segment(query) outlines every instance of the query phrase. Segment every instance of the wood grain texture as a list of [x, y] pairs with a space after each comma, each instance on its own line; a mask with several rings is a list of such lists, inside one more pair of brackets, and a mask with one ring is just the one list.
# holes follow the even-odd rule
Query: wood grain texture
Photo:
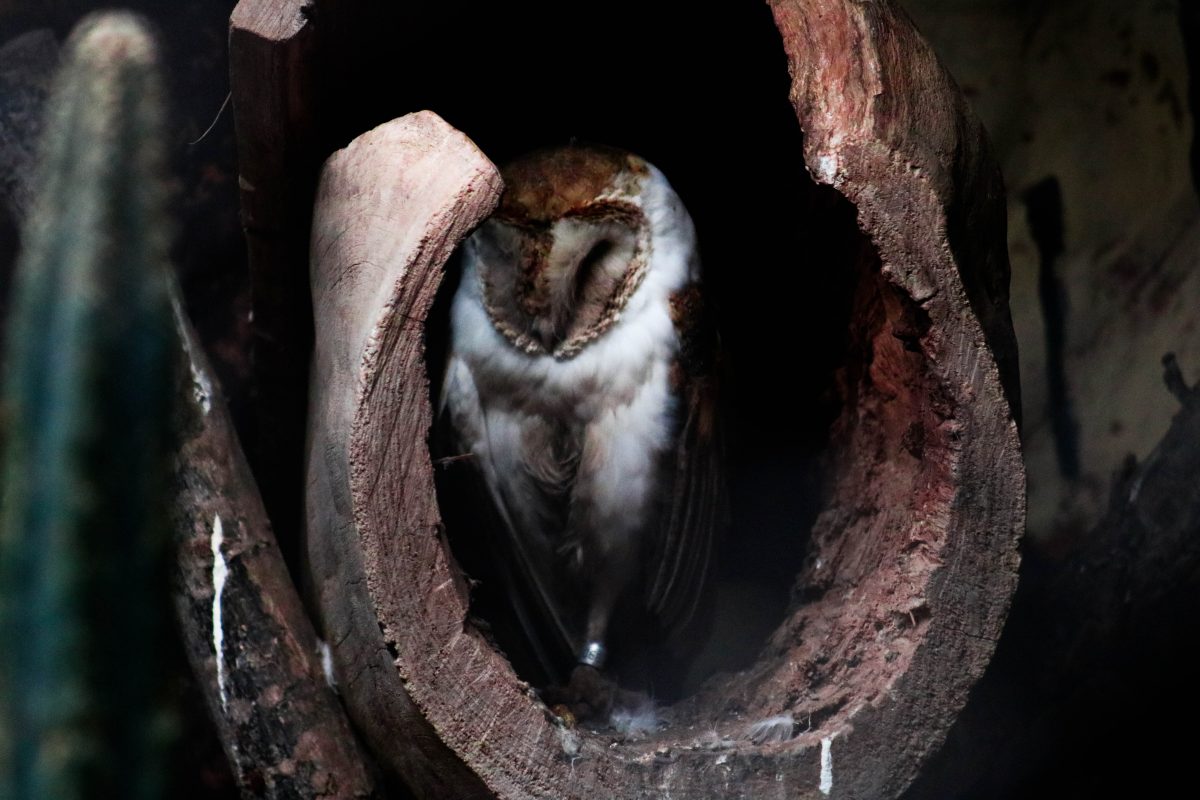
[[[377, 128], [331, 159], [324, 172], [313, 230], [313, 298], [318, 323], [309, 452], [309, 544], [326, 636], [333, 642], [350, 712], [381, 759], [423, 797], [578, 798], [592, 797], [883, 798], [899, 796], [947, 730], [991, 656], [1015, 585], [1025, 488], [1012, 404], [1018, 396], [1007, 290], [1002, 191], [982, 131], [934, 55], [893, 3], [849, 0], [781, 0], [771, 4], [793, 76], [792, 93], [810, 173], [854, 203], [863, 235], [853, 254], [855, 290], [846, 357], [836, 383], [842, 410], [831, 434], [826, 473], [828, 489], [789, 613], [751, 669], [717, 679], [666, 712], [669, 728], [640, 742], [561, 726], [470, 621], [466, 585], [444, 541], [428, 450], [429, 393], [422, 348], [425, 321], [443, 263], [456, 243], [494, 204], [499, 180], [477, 150], [426, 111]], [[800, 723], [789, 741], [755, 745], [744, 734], [752, 720], [787, 713]]]
[[[1124, 765], [1098, 764], [1090, 737], [1103, 738], [1111, 721], [1176, 719], [1196, 705], [1185, 688], [1194, 673], [1187, 642], [1194, 634], [1200, 572], [1200, 497], [1194, 478], [1200, 471], [1200, 451], [1194, 445], [1200, 433], [1200, 384], [1187, 385], [1172, 354], [1164, 358], [1166, 386], [1182, 404], [1163, 439], [1142, 463], [1130, 457], [1111, 485], [1107, 512], [1071, 556], [1057, 561], [1033, 554], [1016, 596], [1010, 621], [988, 673], [976, 688], [941, 752], [927, 764], [905, 800], [998, 799], [1068, 791], [1081, 783], [1100, 794], [1125, 795], [1127, 785], [1154, 795], [1178, 784], [1171, 767], [1147, 771], [1140, 765], [1181, 759], [1190, 741], [1162, 743], [1151, 737], [1144, 744], [1117, 739], [1112, 752]], [[1075, 769], [1086, 763], [1097, 764], [1094, 774], [1081, 781]]]
[[318, 31], [312, 20], [314, 5], [304, 0], [241, 0], [231, 14], [229, 39], [230, 81], [237, 146], [241, 215], [246, 238], [252, 301], [254, 426], [246, 445], [268, 512], [289, 559], [297, 551], [302, 528], [299, 503], [308, 362], [312, 339], [311, 306], [307, 285], [308, 241], [315, 178], [321, 158], [319, 120], [321, 93], [318, 87]]
[[[860, 225], [878, 253], [881, 277], [897, 291], [886, 314], [893, 336], [919, 346], [925, 394], [915, 405], [923, 411], [921, 443], [921, 466], [907, 498], [879, 491], [879, 481], [894, 482], [895, 472], [867, 469], [867, 486], [861, 477], [880, 441], [868, 413], [843, 451], [833, 506], [818, 523], [817, 540], [829, 533], [847, 541], [871, 537], [882, 506], [869, 498], [901, 501], [889, 524], [905, 530], [893, 564], [902, 565], [912, 557], [929, 560], [928, 583], [911, 597], [914, 628], [921, 629], [905, 671], [849, 720], [854, 730], [837, 753], [843, 790], [851, 797], [896, 797], [912, 779], [921, 763], [942, 738], [992, 654], [1016, 583], [1018, 541], [1024, 522], [1024, 476], [1013, 413], [1017, 398], [1016, 349], [1007, 308], [1008, 265], [1004, 239], [1004, 200], [997, 168], [988, 155], [984, 133], [932, 51], [893, 3], [782, 0], [771, 4], [792, 67], [792, 101], [805, 133], [805, 157], [816, 180], [833, 185], [857, 206]], [[877, 380], [859, 407], [869, 412], [879, 396], [891, 406], [896, 387]], [[885, 423], [877, 427], [883, 441], [898, 442]], [[901, 384], [908, 383], [914, 371], [900, 368]], [[917, 331], [896, 322], [920, 321]], [[886, 576], [878, 589], [890, 590]]]
[[[175, 606], [185, 648], [236, 777], [245, 796], [277, 798], [377, 798], [374, 781], [342, 707], [323, 677], [317, 638], [289, 576], [207, 360], [193, 331], [177, 304], [176, 321], [181, 334], [184, 384], [180, 386], [179, 443], [175, 458], [173, 515], [178, 557]], [[218, 559], [226, 571], [219, 580], [213, 563]], [[214, 635], [218, 608], [221, 636]]]
[[307, 492], [308, 553], [326, 637], [334, 645], [338, 675], [351, 713], [388, 768], [401, 775], [421, 797], [489, 797], [479, 782], [446, 746], [439, 703], [458, 703], [457, 713], [491, 713], [469, 685], [488, 660], [501, 660], [466, 623], [467, 588], [449, 563], [440, 529], [427, 442], [431, 416], [424, 362], [423, 323], [441, 279], [441, 268], [459, 241], [496, 206], [500, 187], [499, 173], [469, 140], [428, 111], [403, 117], [363, 135], [327, 161], [319, 187], [312, 236], [312, 292], [318, 328], [313, 367]]

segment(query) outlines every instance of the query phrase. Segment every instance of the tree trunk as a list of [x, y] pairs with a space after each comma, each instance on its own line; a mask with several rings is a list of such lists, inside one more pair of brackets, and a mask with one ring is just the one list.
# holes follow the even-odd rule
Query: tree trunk
[[176, 319], [187, 381], [180, 389], [177, 418], [178, 449], [175, 455], [173, 518], [177, 539], [176, 612], [189, 660], [203, 692], [237, 781], [245, 796], [276, 798], [342, 798], [352, 800], [376, 797], [374, 781], [339, 701], [323, 676], [320, 645], [287, 571], [212, 372], [192, 329], [176, 302]]
[[[562, 725], [473, 624], [466, 582], [444, 537], [429, 453], [430, 397], [423, 350], [430, 311], [445, 262], [459, 240], [489, 212], [501, 189], [495, 171], [469, 140], [426, 111], [366, 133], [327, 162], [319, 191], [311, 248], [316, 337], [308, 468], [308, 548], [317, 596], [348, 709], [379, 759], [422, 796], [574, 797], [897, 797], [942, 739], [993, 652], [1015, 583], [1018, 539], [1023, 525], [1023, 474], [1012, 408], [1018, 398], [1012, 333], [1008, 315], [1003, 195], [981, 130], [931, 51], [892, 4], [840, 0], [782, 0], [771, 5], [792, 74], [792, 102], [805, 138], [795, 137], [815, 181], [831, 186], [854, 205], [860, 230], [823, 264], [847, 283], [845, 326], [804, 347], [831, 350], [838, 364], [830, 389], [840, 401], [824, 447], [823, 494], [788, 612], [751, 667], [713, 678], [665, 712], [669, 727], [641, 741]], [[755, 745], [745, 734], [750, 722], [783, 714], [798, 723], [779, 741]], [[769, 292], [774, 272], [803, 255], [780, 252], [753, 277]], [[784, 364], [799, 343], [785, 338], [761, 342]]]
[[296, 493], [302, 479], [306, 387], [312, 340], [312, 314], [305, 267], [316, 172], [323, 157], [316, 120], [321, 111], [321, 95], [312, 89], [318, 67], [317, 32], [309, 17], [313, 7], [302, 0], [247, 0], [237, 4], [230, 21], [230, 57], [231, 91], [238, 149], [238, 184], [240, 189], [242, 224], [246, 235], [251, 297], [253, 419], [245, 448], [287, 562], [298, 562], [302, 524]]

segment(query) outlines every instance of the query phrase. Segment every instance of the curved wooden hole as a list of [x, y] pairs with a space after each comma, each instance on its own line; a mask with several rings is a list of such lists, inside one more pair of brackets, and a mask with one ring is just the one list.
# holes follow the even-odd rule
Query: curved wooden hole
[[[396, 285], [379, 309], [404, 309], [404, 318], [382, 317], [362, 361], [368, 395], [358, 397], [351, 440], [349, 503], [355, 524], [347, 566], [324, 601], [338, 605], [337, 586], [354, 586], [350, 611], [328, 612], [335, 642], [343, 612], [355, 620], [339, 661], [356, 674], [377, 675], [377, 688], [352, 692], [350, 709], [388, 765], [420, 787], [442, 766], [476, 774], [499, 796], [629, 795], [664, 787], [703, 793], [716, 772], [747, 798], [775, 788], [778, 780], [814, 796], [828, 750], [836, 751], [844, 791], [877, 797], [903, 786], [948, 723], [988, 655], [1012, 586], [1020, 508], [1015, 432], [986, 343], [1010, 341], [991, 251], [995, 231], [986, 225], [965, 248], [961, 225], [993, 220], [991, 194], [971, 195], [965, 187], [988, 182], [987, 159], [968, 169], [979, 145], [975, 128], [939, 127], [941, 134], [966, 137], [954, 183], [933, 138], [913, 138], [911, 98], [886, 96], [895, 106], [871, 107], [875, 81], [909, 79], [873, 61], [858, 73], [820, 74], [834, 62], [804, 61], [798, 52], [854, 53], [852, 38], [904, 41], [900, 49], [864, 51], [867, 61], [903, 51], [927, 68], [929, 55], [889, 7], [865, 8], [838, 0], [797, 0], [774, 8], [793, 62], [808, 65], [791, 90], [799, 115], [813, 126], [805, 143], [786, 104], [786, 76], [777, 49], [761, 63], [773, 75], [744, 94], [770, 90], [773, 123], [753, 127], [753, 105], [731, 97], [748, 117], [714, 118], [712, 88], [688, 86], [683, 100], [644, 99], [621, 64], [605, 64], [586, 97], [568, 105], [565, 119], [594, 121], [586, 136], [636, 150], [665, 170], [694, 214], [719, 298], [739, 398], [731, 417], [742, 428], [741, 479], [767, 496], [743, 499], [743, 535], [760, 534], [747, 575], [775, 566], [777, 611], [755, 615], [768, 642], [750, 659], [710, 665], [737, 669], [729, 676], [697, 674], [682, 680], [668, 728], [648, 741], [628, 741], [558, 726], [469, 621], [468, 593], [439, 530], [428, 451], [411, 440], [429, 414], [425, 366], [413, 348], [444, 346], [437, 324], [426, 325], [438, 263]], [[561, 138], [561, 118], [529, 119], [443, 81], [433, 69], [420, 94], [497, 158]], [[813, 515], [786, 513], [774, 536], [753, 529], [755, 509], [795, 497], [815, 464]], [[523, 41], [514, 27], [493, 27], [483, 34], [465, 22], [464, 48], [497, 58]], [[791, 739], [759, 746], [745, 741], [752, 721], [785, 712], [795, 719]], [[697, 119], [714, 119], [717, 131], [703, 146], [674, 147]], [[521, 86], [528, 62], [492, 65], [494, 85]], [[780, 377], [799, 370], [812, 375], [811, 395], [789, 393]], [[754, 464], [781, 464], [775, 488], [756, 486]], [[949, 98], [950, 85], [931, 67], [912, 73]], [[745, 52], [778, 34], [760, 16]], [[644, 116], [596, 113], [598, 90], [614, 107], [645, 111]], [[686, 46], [666, 40], [658, 66], [667, 71]], [[917, 741], [902, 735], [911, 713], [929, 730]], [[816, 188], [804, 174], [802, 152], [819, 177], [840, 189]], [[383, 715], [424, 732], [397, 739]], [[695, 51], [683, 76], [713, 68]], [[544, 86], [536, 97], [515, 96], [516, 109], [547, 99]], [[738, 35], [729, 15], [716, 40]], [[397, 432], [397, 413], [414, 414]], [[948, 120], [963, 111], [947, 101]], [[775, 558], [779, 541], [792, 552]]]

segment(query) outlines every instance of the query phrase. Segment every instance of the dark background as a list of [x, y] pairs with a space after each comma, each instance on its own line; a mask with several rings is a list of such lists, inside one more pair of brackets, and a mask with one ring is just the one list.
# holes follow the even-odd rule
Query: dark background
[[[816, 503], [821, 445], [834, 408], [829, 386], [844, 345], [849, 287], [842, 268], [860, 243], [852, 206], [807, 178], [783, 54], [765, 3], [520, 4], [396, 3], [359, 27], [364, 38], [320, 72], [337, 104], [323, 121], [328, 153], [368, 128], [406, 112], [429, 107], [471, 137], [498, 164], [523, 151], [576, 138], [629, 148], [662, 168], [694, 216], [724, 344], [732, 454], [734, 530], [724, 546], [716, 632], [688, 679], [749, 663], [784, 612]], [[1108, 504], [1112, 476], [1128, 453], [1143, 459], [1160, 442], [1176, 406], [1159, 379], [1162, 352], [1178, 351], [1185, 378], [1200, 377], [1200, 290], [1192, 80], [1200, 22], [1190, 2], [1094, 0], [914, 0], [904, 3], [988, 126], [1008, 187], [1014, 321], [1022, 353], [1023, 436], [1029, 473], [1030, 513], [1024, 572], [1014, 613], [1035, 616], [1056, 598], [1025, 588], [1085, 546]], [[248, 452], [257, 469], [270, 470], [272, 446], [259, 429], [251, 350], [250, 293], [237, 206], [237, 178], [226, 47], [229, 0], [146, 0], [124, 4], [150, 16], [160, 32], [172, 105], [171, 142], [179, 226], [175, 258], [191, 315], [211, 353]], [[1185, 602], [1137, 638], [1113, 644], [1090, 676], [1096, 690], [1054, 724], [1049, 744], [1002, 775], [952, 792], [944, 763], [914, 789], [914, 797], [1106, 797], [1153, 793], [1189, 776], [1189, 757], [1199, 738], [1191, 732], [1194, 604]], [[234, 796], [196, 690], [180, 678], [188, 723], [181, 796]], [[1005, 688], [971, 702], [1043, 702], [1037, 665], [1045, 640], [1007, 634], [988, 680]], [[61, 42], [79, 16], [97, 4], [75, 0], [0, 2], [0, 44], [36, 27], [50, 27]], [[298, 562], [298, 470], [294, 490], [270, 501], [281, 545], [293, 566]], [[0, 217], [0, 252], [5, 274], [19, 244], [18, 225], [7, 209]]]

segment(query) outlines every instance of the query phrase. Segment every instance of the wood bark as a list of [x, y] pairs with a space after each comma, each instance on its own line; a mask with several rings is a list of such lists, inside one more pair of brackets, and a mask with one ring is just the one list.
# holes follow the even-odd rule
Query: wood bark
[[[1160, 386], [1162, 352], [1172, 350], [1190, 379], [1200, 363], [1196, 297], [1200, 297], [1200, 219], [1188, 156], [1196, 137], [1184, 87], [1197, 92], [1194, 3], [1055, 0], [1030, 9], [984, 2], [965, 3], [949, 12], [943, 2], [905, 3], [981, 114], [994, 140], [1008, 186], [1015, 326], [1021, 344], [1029, 514], [1021, 581], [995, 657], [952, 730], [940, 755], [927, 764], [909, 797], [942, 800], [1048, 796], [1164, 796], [1189, 775], [1190, 740], [1145, 734], [1193, 717], [1198, 704], [1191, 691], [1197, 592], [1194, 403], [1180, 403]], [[1048, 303], [1043, 287], [1051, 281], [1061, 294]]]
[[1180, 18], [1193, 3], [1110, 0], [1055, 0], [1030, 7], [968, 0], [951, 8], [939, 0], [909, 0], [904, 4], [969, 97], [989, 131], [1007, 187], [1014, 327], [1021, 346], [1024, 457], [1027, 471], [1027, 548], [1044, 555], [1067, 553], [1087, 539], [1107, 509], [1110, 479], [1129, 453], [1144, 457], [1161, 441], [1176, 407], [1170, 395], [1157, 390], [1160, 355], [1175, 350], [1184, 366], [1200, 363], [1200, 277], [1193, 256], [1200, 242], [1197, 199], [1188, 158], [1194, 130], [1185, 87], [1198, 85], [1188, 74], [1187, 37]]
[[232, 104], [236, 130], [242, 223], [246, 236], [252, 307], [254, 421], [247, 447], [268, 512], [290, 560], [297, 549], [302, 525], [296, 500], [302, 476], [303, 439], [308, 362], [312, 339], [311, 305], [307, 288], [308, 234], [316, 172], [322, 156], [318, 150], [320, 95], [316, 88], [317, 34], [310, 17], [315, 6], [304, 0], [241, 0], [231, 15], [229, 41]]
[[178, 558], [175, 606], [184, 645], [237, 780], [245, 797], [294, 798], [376, 798], [375, 782], [340, 703], [324, 678], [318, 641], [289, 576], [207, 360], [178, 304], [176, 308], [186, 383], [179, 392], [178, 449], [175, 456], [173, 517]]
[[[552, 716], [470, 621], [467, 585], [444, 542], [428, 450], [429, 392], [422, 347], [425, 323], [442, 268], [454, 245], [491, 207], [499, 188], [492, 166], [462, 137], [427, 112], [375, 129], [329, 161], [322, 180], [313, 232], [313, 290], [317, 336], [309, 451], [309, 548], [326, 636], [332, 643], [349, 710], [377, 755], [422, 796], [575, 797], [897, 797], [941, 740], [991, 656], [1015, 585], [1018, 540], [1023, 524], [1023, 474], [1012, 407], [1018, 397], [1007, 291], [1003, 195], [981, 129], [932, 53], [894, 4], [831, 0], [780, 0], [771, 5], [792, 72], [792, 96], [810, 172], [853, 202], [863, 234], [850, 259], [855, 285], [848, 344], [837, 384], [843, 409], [831, 432], [826, 471], [829, 486], [792, 607], [752, 669], [712, 681], [667, 712], [669, 728], [641, 741], [565, 726]], [[752, 720], [787, 713], [801, 723], [794, 737], [756, 746], [744, 734]]]
[[[1164, 359], [1166, 384], [1182, 405], [1161, 442], [1141, 464], [1130, 459], [1112, 484], [1108, 511], [1077, 551], [1059, 562], [1033, 557], [1016, 598], [1012, 617], [994, 661], [942, 749], [907, 796], [908, 800], [1015, 797], [1050, 788], [1037, 777], [1048, 770], [1052, 780], [1072, 787], [1094, 785], [1104, 794], [1125, 786], [1151, 794], [1174, 785], [1170, 770], [1095, 765], [1096, 777], [1059, 776], [1045, 765], [1080, 747], [1087, 748], [1088, 760], [1095, 764], [1095, 752], [1086, 741], [1063, 741], [1063, 735], [1098, 736], [1082, 729], [1121, 730], [1118, 720], [1146, 721], [1151, 726], [1186, 713], [1196, 705], [1189, 695], [1173, 697], [1191, 676], [1188, 639], [1193, 636], [1200, 568], [1200, 498], [1194, 479], [1200, 472], [1200, 385], [1187, 386], [1172, 355]], [[1167, 758], [1164, 746], [1130, 744], [1117, 746], [1124, 760]]]
[[[1073, 745], [1064, 740], [1064, 731], [1079, 733], [1085, 725], [1101, 731], [1073, 746], [1088, 752], [1085, 766], [1093, 784], [1103, 780], [1113, 769], [1135, 772], [1139, 794], [1147, 794], [1162, 763], [1187, 764], [1187, 738], [1141, 735], [1186, 717], [1193, 704], [1186, 690], [1190, 657], [1162, 666], [1159, 673], [1144, 663], [1165, 655], [1175, 659], [1186, 646], [1153, 646], [1156, 636], [1188, 641], [1196, 608], [1194, 589], [1200, 572], [1200, 554], [1193, 533], [1200, 524], [1193, 478], [1198, 468], [1193, 444], [1199, 431], [1200, 407], [1192, 393], [1179, 392], [1184, 406], [1161, 445], [1142, 464], [1129, 464], [1111, 491], [1111, 506], [1100, 524], [1084, 534], [1081, 550], [1062, 562], [1049, 557], [1029, 557], [1009, 625], [983, 682], [975, 690], [938, 758], [919, 767], [921, 777], [906, 798], [1039, 796], [1050, 791], [1037, 773], [1047, 761], [1069, 776], [1061, 794], [1086, 794], [1063, 754]], [[999, 228], [992, 219], [990, 199], [998, 191], [986, 160], [970, 154], [979, 135], [970, 119], [958, 117], [958, 99], [920, 46], [913, 62], [905, 48], [920, 44], [896, 21], [892, 6], [865, 3], [775, 3], [774, 9], [789, 40], [796, 97], [808, 140], [823, 140], [825, 148], [808, 145], [807, 154], [814, 173], [855, 199], [869, 233], [881, 218], [886, 228], [863, 243], [859, 283], [874, 290], [859, 293], [855, 358], [861, 365], [892, 321], [891, 332], [902, 345], [925, 348], [930, 340], [920, 325], [894, 325], [905, 320], [903, 297], [924, 297], [909, 287], [899, 295], [884, 296], [881, 287], [909, 279], [896, 277], [896, 264], [903, 264], [895, 239], [917, 251], [935, 214], [919, 202], [897, 202], [897, 185], [903, 181], [886, 170], [871, 178], [872, 165], [888, 161], [888, 153], [903, 163], [906, 153], [924, 153], [929, 159], [910, 176], [926, 201], [930, 190], [946, 211], [944, 237], [965, 285], [976, 287], [966, 292], [980, 306], [976, 298], [989, 296], [970, 276], [985, 274], [999, 281], [1004, 268], [995, 264], [999, 247], [993, 241]], [[231, 671], [245, 663], [248, 674], [237, 678], [232, 672], [225, 676], [239, 690], [247, 693], [234, 705], [241, 716], [231, 722], [221, 701], [212, 648], [212, 520], [225, 506], [259, 507], [243, 460], [231, 461], [238, 447], [226, 427], [217, 439], [205, 432], [188, 457], [198, 461], [180, 466], [181, 474], [197, 476], [194, 484], [208, 492], [224, 479], [231, 488], [188, 502], [196, 507], [180, 519], [190, 544], [181, 556], [187, 594], [179, 596], [181, 621], [198, 678], [203, 685], [247, 795], [296, 790], [301, 796], [322, 796], [331, 785], [322, 775], [339, 774], [338, 785], [360, 786], [354, 747], [338, 748], [352, 737], [311, 661], [307, 622], [295, 614], [294, 592], [277, 563], [259, 578], [250, 595], [258, 600], [239, 601], [239, 563], [252, 573], [262, 552], [268, 561], [279, 559], [258, 535], [237, 541], [247, 530], [231, 533], [226, 527], [224, 552], [230, 569], [225, 590], [229, 594], [227, 618], [242, 620], [225, 644], [239, 637], [236, 647], [246, 646], [246, 657], [228, 656]], [[247, 205], [247, 229], [257, 270], [260, 303], [270, 305], [281, 298], [273, 297], [271, 274], [303, 280], [304, 272], [293, 268], [304, 261], [308, 235], [308, 205], [315, 180], [319, 146], [305, 144], [317, 126], [308, 110], [318, 108], [309, 80], [325, 45], [318, 45], [311, 16], [301, 16], [304, 4], [292, 0], [246, 0], [236, 16], [231, 37], [233, 70], [243, 151], [243, 202]], [[469, 764], [442, 744], [438, 732], [403, 689], [407, 677], [396, 670], [384, 636], [361, 635], [358, 661], [353, 653], [344, 657], [352, 664], [370, 664], [348, 677], [359, 687], [358, 713], [363, 718], [362, 729], [390, 759], [388, 768], [407, 777], [426, 797], [492, 796]], [[709, 737], [702, 742], [712, 750], [714, 766], [736, 765], [738, 773], [713, 769], [700, 797], [738, 796], [736, 786], [746, 776], [745, 761], [759, 759], [761, 770], [770, 770], [771, 760], [799, 742], [769, 746], [762, 757], [738, 740], [734, 754], [720, 765], [714, 765], [730, 749], [721, 737]], [[910, 725], [892, 731], [896, 739], [882, 744], [873, 770], [886, 772], [895, 747], [907, 747], [917, 763], [927, 743], [919, 739], [940, 736], [941, 714], [952, 714], [956, 688], [931, 723], [927, 713], [929, 706], [920, 702], [908, 706], [912, 709]], [[859, 509], [852, 501], [855, 488], [868, 497], [874, 481], [888, 479], [886, 471], [868, 473], [835, 493], [831, 508], [841, 510], [823, 520], [824, 538], [837, 537], [836, 527], [858, 519]], [[904, 83], [922, 99], [917, 117], [944, 121], [954, 117], [958, 133], [947, 140], [923, 129], [924, 123], [905, 124], [896, 112], [879, 110], [895, 104], [894, 95]], [[295, 732], [308, 726], [317, 728], [322, 750], [343, 752], [345, 767], [314, 768], [285, 755], [296, 750]], [[1029, 129], [1020, 115], [1011, 115], [1012, 102], [1000, 103], [999, 122], [991, 132], [1034, 140], [1064, 152], [1061, 136], [1053, 127]], [[305, 701], [275, 703], [277, 679], [263, 676], [269, 662], [262, 649], [283, 641], [284, 669], [304, 675], [288, 685]], [[296, 313], [295, 295], [290, 299], [292, 312], [282, 312], [273, 323], [270, 313], [258, 312], [260, 337], [286, 342], [307, 324], [306, 312]], [[1123, 281], [1152, 286], [1163, 283], [1163, 293], [1186, 301], [1171, 272], [1161, 274], [1158, 254], [1133, 277], [1122, 263]], [[1076, 189], [1087, 206], [1126, 215], [1128, 209], [1144, 215], [1158, 206], [1150, 203], [1118, 203], [1108, 186], [1101, 192]], [[270, 425], [274, 416], [291, 403], [292, 428], [297, 424], [295, 405], [303, 393], [276, 390], [268, 371], [259, 381], [266, 384], [264, 416]], [[862, 725], [831, 739], [833, 794], [851, 793], [840, 745], [854, 741]], [[1053, 46], [1063, 52], [1091, 51], [1063, 46], [1054, 24], [1041, 24], [1041, 32], [1031, 40], [1019, 36], [1030, 52]], [[1011, 84], [1010, 65], [992, 66], [998, 73], [976, 83], [976, 103]], [[1133, 167], [1105, 168], [1102, 177], [1120, 183], [1135, 172], [1140, 181], [1161, 173], [1145, 169], [1145, 158], [1126, 159]], [[625, 787], [632, 796], [663, 796], [659, 785], [612, 777], [596, 791]], [[1086, 80], [1107, 80], [1109, 67], [1102, 59], [1091, 64], [1098, 77], [1058, 69], [1056, 74], [1074, 76], [1068, 80], [1060, 78], [1065, 93]], [[1002, 332], [1005, 322], [980, 312], [983, 332], [1001, 353], [1011, 343]], [[749, 777], [759, 795], [799, 794], [792, 776], [773, 787], [764, 779]], [[1148, 323], [1123, 304], [1108, 317], [1117, 325], [1129, 325], [1144, 335]], [[837, 170], [845, 130], [854, 132], [858, 155], [849, 169]], [[817, 744], [808, 740], [809, 754], [795, 759], [805, 780], [815, 782]], [[1178, 236], [1168, 223], [1150, 233], [1155, 248], [1167, 248]], [[859, 457], [848, 453], [832, 460], [839, 476], [835, 484], [847, 479]], [[654, 750], [654, 759], [680, 764], [680, 753], [667, 741]], [[1058, 108], [1059, 113], [1071, 113], [1067, 105], [1019, 96], [1015, 105]], [[261, 463], [266, 481], [275, 475], [271, 465], [286, 461], [267, 446]], [[994, 58], [991, 48], [979, 49], [975, 38], [952, 26], [949, 38], [973, 42], [972, 51]], [[1119, 142], [1121, 153], [1138, 150], [1125, 133], [1109, 131], [1107, 138]], [[1140, 104], [1120, 96], [1121, 107], [1141, 119], [1150, 95]], [[910, 454], [923, 451], [921, 435], [900, 438], [903, 449]], [[931, 608], [917, 605], [911, 608], [911, 628], [920, 628]], [[556, 728], [559, 744], [572, 749], [581, 733]], [[1043, 161], [1022, 154], [1020, 160], [1040, 180]], [[843, 388], [859, 385], [866, 369], [847, 370]], [[556, 797], [559, 789], [549, 784], [532, 784], [527, 792]], [[506, 735], [494, 727], [479, 747], [494, 748]], [[267, 530], [263, 512], [245, 515], [254, 531]], [[1110, 751], [1127, 767], [1094, 768]], [[800, 595], [808, 600], [821, 581], [802, 580]], [[1086, 466], [1102, 475], [1110, 471], [1104, 460], [1085, 459]], [[880, 404], [853, 404], [862, 416], [878, 415]], [[470, 699], [474, 713], [490, 713], [489, 700]], [[354, 603], [371, 602], [365, 590], [345, 591]], [[1034, 62], [1039, 87], [1048, 68], [1041, 57]], [[1093, 740], [1113, 740], [1108, 749], [1097, 751], [1088, 744]], [[916, 224], [910, 231], [900, 221], [914, 209]], [[1164, 69], [1163, 97], [1169, 99], [1170, 68]], [[1109, 103], [1093, 103], [1096, 115], [1111, 113]], [[292, 610], [274, 618], [278, 597]], [[305, 352], [300, 348], [292, 353], [292, 363], [304, 365]], [[825, 545], [817, 541], [810, 564], [821, 558]], [[982, 24], [989, 38], [997, 32], [994, 19]], [[603, 766], [611, 775], [628, 768], [626, 764]], [[903, 764], [892, 783], [903, 784], [907, 769]], [[907, 697], [885, 702], [904, 711]], [[1004, 290], [989, 292], [995, 310]], [[831, 647], [834, 662], [846, 663], [842, 653]], [[991, 645], [986, 640], [975, 654], [980, 659]], [[972, 265], [991, 260], [993, 266], [973, 271]], [[827, 718], [818, 713], [812, 719], [822, 729]], [[877, 71], [891, 75], [871, 86]], [[300, 373], [292, 372], [292, 385], [303, 384]], [[1011, 371], [1002, 383], [1012, 395]], [[883, 267], [884, 282], [869, 283]], [[1095, 152], [1085, 170], [1094, 175]], [[1092, 352], [1081, 362], [1091, 372]], [[1149, 35], [1141, 25], [1134, 25], [1137, 35]], [[958, 165], [947, 179], [946, 163]], [[860, 63], [856, 50], [868, 42]], [[811, 615], [804, 630], [816, 631]], [[890, 59], [878, 57], [881, 48], [894, 56]], [[864, 541], [859, 532], [842, 538]], [[1164, 317], [1156, 308], [1152, 317], [1161, 323]], [[1184, 245], [1195, 240], [1191, 234], [1180, 238]], [[855, 717], [865, 723], [872, 722], [865, 713]], [[370, 612], [358, 616], [376, 624]], [[1176, 262], [1185, 246], [1174, 247]], [[306, 784], [295, 778], [297, 764]], [[942, 688], [926, 682], [936, 696]], [[1145, 61], [1140, 46], [1131, 51]], [[1076, 130], [1098, 129], [1097, 126], [1075, 126]], [[960, 80], [965, 78], [958, 65], [953, 65]], [[336, 594], [337, 578], [327, 591]], [[945, 267], [945, 258], [929, 260]], [[853, 588], [843, 580], [838, 590]], [[1115, 791], [1111, 785], [1095, 796]], [[1147, 451], [1159, 432], [1146, 441]], [[882, 247], [877, 237], [893, 243]], [[881, 319], [878, 310], [882, 305], [887, 313]], [[1098, 497], [1108, 496], [1101, 484]], [[829, 28], [820, 19], [829, 14]], [[1142, 425], [1125, 426], [1147, 432]], [[932, 12], [944, 17], [944, 7]], [[344, 120], [338, 113], [325, 117]]]

